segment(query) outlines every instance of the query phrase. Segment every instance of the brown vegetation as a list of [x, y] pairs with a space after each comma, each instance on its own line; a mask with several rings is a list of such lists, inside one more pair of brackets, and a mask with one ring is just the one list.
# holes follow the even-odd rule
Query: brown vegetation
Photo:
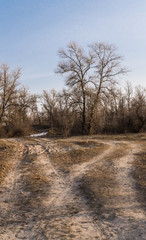
[[100, 165], [98, 164], [94, 166], [94, 169], [92, 169], [86, 174], [82, 177], [80, 186], [79, 187], [80, 190], [83, 194], [85, 198], [86, 198], [90, 208], [99, 216], [102, 217], [108, 213], [109, 214], [111, 210], [111, 214], [110, 215], [113, 219], [115, 216], [115, 212], [110, 209], [106, 209], [106, 204], [110, 202], [112, 208], [114, 208], [113, 203], [111, 201], [117, 198], [117, 202], [118, 202], [118, 198], [119, 190], [117, 185], [117, 181], [116, 177], [117, 175], [117, 171], [116, 167], [115, 160], [120, 161], [120, 157], [121, 159], [125, 155], [128, 148], [127, 144], [123, 143], [117, 144], [116, 145], [116, 150], [112, 153], [105, 157], [103, 161], [103, 164]]
[[72, 166], [75, 164], [82, 163], [87, 161], [96, 156], [97, 156], [103, 152], [108, 146], [105, 144], [95, 142], [88, 140], [86, 141], [60, 141], [59, 140], [58, 145], [65, 151], [61, 152], [52, 153], [50, 157], [57, 168], [65, 172], [68, 172], [71, 166]]
[[142, 144], [141, 145], [141, 150], [140, 152], [136, 154], [136, 158], [134, 162], [134, 167], [133, 176], [136, 181], [136, 187], [138, 191], [137, 197], [138, 201], [140, 201], [144, 209], [146, 210], [146, 147], [144, 143]]
[[16, 146], [17, 145], [13, 144], [6, 142], [8, 141], [0, 140], [0, 183], [2, 183], [5, 177], [8, 173], [11, 168], [11, 156], [13, 155], [16, 150]]

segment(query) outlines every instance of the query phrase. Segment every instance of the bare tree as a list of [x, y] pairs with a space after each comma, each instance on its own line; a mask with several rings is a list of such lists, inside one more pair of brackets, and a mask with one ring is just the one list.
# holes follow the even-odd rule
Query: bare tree
[[64, 89], [58, 94], [58, 101], [59, 105], [58, 105], [59, 125], [60, 127], [63, 131], [63, 135], [68, 136], [70, 135], [73, 127], [75, 123], [76, 110], [76, 106], [73, 103], [73, 98], [72, 91], [70, 92]]
[[[101, 43], [96, 43], [89, 46], [89, 50], [86, 55], [83, 49], [73, 42], [67, 46], [67, 50], [63, 49], [59, 51], [59, 56], [64, 60], [60, 62], [56, 71], [61, 74], [66, 74], [66, 85], [80, 93], [81, 97], [81, 103], [79, 103], [82, 107], [82, 134], [86, 133], [85, 132], [87, 122], [86, 110], [88, 107], [88, 111], [91, 114], [87, 114], [88, 116], [88, 130], [91, 134], [94, 132], [95, 124], [96, 119], [94, 119], [97, 112], [97, 106], [100, 100], [101, 95], [106, 94], [104, 95], [109, 95], [113, 87], [117, 82], [117, 77], [126, 73], [127, 69], [121, 66], [122, 57], [116, 53], [116, 49], [113, 45]], [[90, 110], [89, 108], [89, 103], [87, 107], [87, 102], [90, 103]]]
[[57, 120], [57, 107], [58, 109], [57, 104], [58, 104], [57, 93], [53, 88], [50, 92], [45, 91], [45, 90], [43, 91], [42, 100], [43, 110], [46, 116], [47, 124], [49, 126], [52, 133], [55, 131], [55, 128]]
[[127, 81], [126, 83], [125, 90], [125, 95], [127, 106], [127, 110], [129, 114], [131, 106], [133, 94], [133, 89], [131, 83]]
[[121, 66], [122, 57], [116, 53], [116, 49], [113, 45], [101, 43], [97, 43], [90, 45], [90, 47], [94, 61], [93, 63], [93, 67], [94, 71], [92, 76], [90, 78], [91, 82], [94, 87], [94, 99], [93, 103], [91, 107], [91, 111], [89, 125], [89, 131], [91, 134], [94, 130], [92, 126], [94, 122], [94, 115], [96, 111], [97, 106], [100, 99], [100, 95], [103, 94], [110, 94], [111, 90], [111, 87], [117, 83], [117, 77], [126, 73], [127, 69]]
[[24, 87], [22, 88], [20, 88], [17, 92], [17, 96], [15, 102], [15, 113], [17, 116], [15, 120], [18, 121], [19, 127], [20, 127], [25, 123], [26, 125], [26, 121], [29, 122], [28, 119], [28, 117], [30, 121], [31, 114], [34, 110], [34, 108], [36, 105], [36, 95], [30, 94], [28, 90]]
[[127, 131], [133, 131], [134, 127], [133, 124], [134, 126], [133, 117], [132, 109], [133, 93], [133, 88], [130, 82], [126, 82], [125, 88], [125, 92], [126, 108], [125, 110], [126, 114], [126, 125], [127, 125], [126, 127]]
[[61, 74], [65, 74], [66, 76], [66, 85], [71, 88], [71, 89], [76, 87], [80, 92], [82, 100], [82, 134], [85, 134], [85, 130], [86, 110], [86, 86], [88, 82], [88, 73], [91, 68], [92, 63], [93, 59], [92, 55], [88, 54], [88, 56], [84, 53], [83, 49], [74, 42], [73, 42], [68, 45], [66, 50], [63, 49], [59, 51], [59, 55], [62, 60], [58, 65], [57, 71], [56, 72]]
[[5, 119], [6, 121], [8, 110], [13, 104], [16, 98], [16, 89], [18, 85], [18, 80], [20, 77], [20, 69], [15, 70], [11, 72], [9, 72], [9, 66], [6, 64], [4, 64], [0, 66], [0, 123], [2, 123]]
[[138, 86], [137, 88], [136, 86], [135, 96], [133, 97], [132, 106], [132, 112], [133, 112], [135, 132], [140, 132], [144, 127], [146, 123], [146, 89], [145, 89], [140, 86]]

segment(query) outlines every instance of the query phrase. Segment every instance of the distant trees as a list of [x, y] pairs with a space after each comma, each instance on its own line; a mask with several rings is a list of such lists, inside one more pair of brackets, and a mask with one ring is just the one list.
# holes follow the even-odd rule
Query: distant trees
[[36, 98], [35, 96], [30, 94], [24, 87], [22, 88], [18, 88], [19, 84], [19, 80], [21, 73], [20, 68], [16, 69], [17, 70], [10, 71], [10, 67], [6, 64], [2, 64], [0, 67], [0, 135], [5, 135], [12, 136], [16, 134], [16, 135], [20, 135], [25, 132], [26, 129], [30, 127], [31, 123], [30, 115], [35, 101], [36, 103]]
[[70, 105], [72, 105], [72, 98], [71, 94], [64, 89], [62, 91], [58, 92], [53, 89], [50, 92], [44, 91], [41, 98], [42, 100], [42, 107], [43, 117], [42, 121], [44, 125], [46, 125], [49, 129], [50, 134], [54, 135], [55, 134], [62, 134], [66, 136], [69, 136], [74, 125], [75, 117], [74, 107]]
[[28, 89], [27, 89], [24, 87], [23, 87], [18, 90], [17, 90], [15, 103], [14, 103], [15, 115], [14, 120], [15, 118], [15, 122], [19, 128], [24, 130], [28, 128], [32, 123], [32, 119], [31, 118], [34, 112], [34, 110], [36, 106], [36, 96], [32, 94], [29, 93]]
[[54, 131], [58, 124], [57, 121], [58, 123], [58, 101], [57, 92], [53, 89], [49, 92], [48, 93], [45, 89], [43, 92], [42, 97], [42, 102], [44, 117], [49, 126], [49, 127], [51, 131], [51, 132], [55, 132]]
[[137, 133], [141, 131], [145, 131], [146, 129], [146, 113], [145, 115], [146, 109], [146, 90], [143, 88], [139, 86], [134, 89], [133, 89], [131, 84], [127, 82], [125, 89], [125, 91], [121, 91], [123, 90], [117, 88], [109, 98], [104, 98], [103, 102], [104, 118], [103, 117], [104, 126], [101, 132], [110, 133], [125, 133], [130, 132]]
[[133, 97], [131, 103], [129, 114], [128, 116], [131, 124], [129, 124], [132, 128], [131, 127], [132, 132], [140, 132], [144, 127], [146, 123], [146, 89], [145, 89], [140, 86], [136, 87], [134, 96]]

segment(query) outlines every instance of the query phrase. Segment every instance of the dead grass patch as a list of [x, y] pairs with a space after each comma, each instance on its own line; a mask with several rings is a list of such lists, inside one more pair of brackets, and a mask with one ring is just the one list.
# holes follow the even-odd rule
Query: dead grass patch
[[[70, 167], [74, 165], [75, 164], [83, 163], [100, 154], [106, 149], [108, 148], [108, 145], [102, 143], [94, 144], [94, 147], [92, 141], [91, 143], [83, 142], [70, 142], [66, 143], [60, 142], [59, 145], [63, 145], [62, 146], [65, 150], [66, 148], [69, 149], [65, 152], [60, 152], [52, 153], [50, 157], [57, 168], [62, 171], [67, 172], [69, 171]], [[80, 146], [75, 146], [76, 144]]]
[[73, 140], [71, 138], [70, 141], [64, 141], [66, 140], [62, 141], [58, 141], [57, 145], [58, 144], [60, 146], [64, 148], [69, 147], [75, 148], [79, 146], [79, 147], [88, 148], [92, 148], [97, 147], [102, 144], [100, 143], [99, 143], [95, 140], [91, 141], [90, 139], [84, 140], [84, 141], [79, 139], [71, 141]]
[[100, 134], [91, 136], [91, 139], [107, 140], [111, 140], [115, 141], [113, 140], [120, 141], [145, 141], [146, 139], [146, 133], [141, 133], [131, 134], [127, 133], [129, 134], [124, 134], [112, 135]]
[[30, 191], [34, 197], [36, 193], [38, 197], [41, 194], [43, 194], [44, 195], [47, 191], [51, 184], [51, 179], [48, 178], [41, 174], [41, 169], [37, 166], [36, 162], [37, 156], [32, 154], [33, 155], [27, 155], [23, 160], [23, 162], [22, 166], [24, 170], [25, 174], [26, 173], [23, 177], [23, 181], [25, 186], [25, 191]]
[[94, 213], [101, 217], [102, 217], [103, 214], [108, 213], [113, 214], [114, 211], [110, 209], [106, 209], [105, 207], [106, 203], [111, 203], [111, 208], [112, 206], [112, 199], [116, 197], [117, 196], [116, 183], [116, 173], [114, 169], [112, 168], [110, 164], [108, 165], [107, 163], [107, 166], [103, 168], [103, 167], [93, 170], [87, 174], [82, 177], [79, 187], [79, 189], [83, 195], [86, 200], [89, 207], [90, 208], [94, 211]]
[[146, 143], [141, 145], [141, 151], [137, 154], [135, 156], [136, 158], [134, 162], [133, 163], [134, 170], [133, 171], [133, 176], [136, 181], [137, 196], [138, 200], [142, 203], [142, 205], [146, 210], [146, 149]]
[[[99, 216], [103, 217], [106, 212], [110, 217], [114, 218], [116, 215], [116, 211], [118, 211], [114, 209], [114, 201], [117, 199], [118, 202], [118, 188], [116, 176], [117, 176], [117, 170], [115, 166], [115, 159], [116, 161], [125, 155], [127, 150], [128, 150], [128, 146], [127, 145], [122, 143], [123, 144], [117, 144], [117, 147], [115, 151], [103, 159], [103, 164], [101, 165], [96, 164], [93, 169], [84, 175], [80, 181], [79, 189], [83, 194], [83, 195], [87, 201], [89, 207], [94, 210], [95, 214]], [[110, 209], [105, 207], [110, 202], [111, 207]]]
[[9, 171], [11, 167], [12, 164], [11, 159], [11, 158], [14, 153], [16, 149], [15, 150], [16, 145], [5, 141], [4, 140], [0, 140], [0, 184], [2, 183], [5, 177]]
[[115, 143], [116, 147], [116, 150], [113, 152], [103, 160], [109, 161], [113, 161], [114, 162], [115, 160], [119, 160], [121, 158], [126, 154], [129, 149], [130, 151], [129, 145], [125, 143]]

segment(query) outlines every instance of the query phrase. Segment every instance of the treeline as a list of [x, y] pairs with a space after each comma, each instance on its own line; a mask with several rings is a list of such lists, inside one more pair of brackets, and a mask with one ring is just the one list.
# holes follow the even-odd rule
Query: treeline
[[[127, 83], [123, 90], [116, 88], [117, 89], [112, 89], [110, 95], [106, 96], [105, 95], [101, 96], [97, 106], [92, 127], [92, 133], [89, 130], [90, 119], [92, 103], [92, 98], [89, 96], [87, 100], [85, 120], [85, 134], [107, 133], [125, 133], [130, 132], [136, 133], [146, 130], [146, 102], [145, 89], [139, 86], [133, 89], [130, 83]], [[66, 90], [61, 90], [63, 91], [58, 93], [54, 90], [48, 92], [44, 91], [42, 98], [42, 105], [43, 107], [40, 113], [40, 123], [48, 127], [52, 133], [58, 133], [63, 134], [67, 136], [74, 134], [82, 134], [82, 110], [79, 99], [80, 101], [81, 96], [78, 96], [78, 102], [77, 99], [77, 92], [70, 92]]]
[[122, 66], [122, 57], [118, 55], [114, 46], [109, 44], [97, 43], [91, 45], [85, 50], [76, 43], [72, 41], [66, 48], [59, 51], [60, 61], [56, 70], [56, 73], [63, 75], [65, 79], [66, 88], [58, 92], [54, 90], [49, 91], [45, 90], [39, 95], [33, 95], [25, 88], [20, 87], [19, 83], [20, 73], [20, 69], [10, 72], [8, 65], [4, 64], [0, 67], [0, 137], [9, 136], [9, 137], [25, 135], [37, 129], [48, 129], [49, 135], [63, 135], [67, 136], [75, 134], [118, 133], [134, 132], [135, 133], [146, 130], [146, 98], [145, 89], [139, 86], [134, 89], [128, 81], [123, 88], [118, 87], [118, 78], [127, 73], [127, 69]]

